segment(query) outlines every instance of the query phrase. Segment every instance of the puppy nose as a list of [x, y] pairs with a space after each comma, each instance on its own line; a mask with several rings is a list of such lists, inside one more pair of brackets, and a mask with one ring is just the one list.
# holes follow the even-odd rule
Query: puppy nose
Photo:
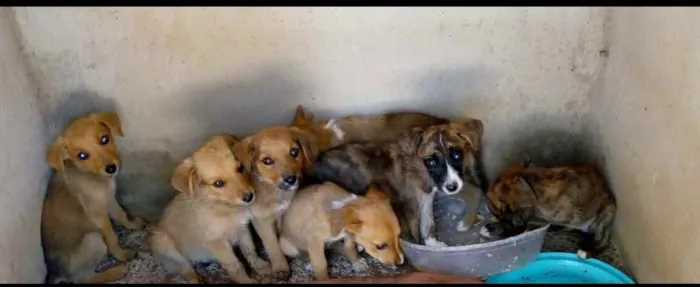
[[114, 174], [117, 170], [117, 166], [114, 164], [110, 164], [106, 166], [105, 171], [108, 174]]
[[242, 200], [247, 203], [250, 203], [254, 198], [254, 193], [252, 192], [247, 192], [247, 193], [243, 195]]
[[284, 182], [290, 185], [294, 185], [297, 181], [297, 177], [295, 176], [288, 176], [284, 178]]
[[452, 192], [456, 191], [458, 187], [457, 183], [453, 182], [446, 184], [446, 189], [451, 192]]

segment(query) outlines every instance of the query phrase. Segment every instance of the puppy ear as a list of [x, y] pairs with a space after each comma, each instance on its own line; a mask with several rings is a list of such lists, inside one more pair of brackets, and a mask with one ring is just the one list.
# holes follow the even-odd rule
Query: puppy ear
[[219, 137], [229, 146], [229, 148], [233, 149], [234, 145], [241, 140], [236, 136], [232, 134], [223, 134], [218, 136]]
[[423, 143], [425, 139], [426, 133], [424, 129], [420, 127], [415, 127], [411, 129], [410, 136], [411, 142], [411, 146], [414, 151], [417, 151], [419, 148]]
[[518, 193], [518, 200], [521, 206], [534, 206], [536, 201], [536, 197], [535, 197], [533, 188], [531, 186], [526, 180], [526, 179], [521, 176], [518, 176], [515, 178], [516, 182], [516, 186]]
[[245, 167], [246, 170], [252, 170], [253, 165], [253, 161], [255, 161], [255, 149], [252, 137], [247, 137], [233, 144], [233, 149], [232, 149], [235, 157], [241, 161]]
[[297, 127], [305, 125], [309, 123], [314, 120], [315, 116], [315, 115], [303, 106], [302, 105], [298, 105], [296, 109], [295, 115], [293, 120], [292, 125]]
[[64, 172], [64, 164], [63, 162], [66, 157], [65, 151], [66, 147], [65, 142], [61, 136], [59, 136], [51, 143], [48, 149], [46, 159], [47, 163], [53, 168], [60, 172]]
[[302, 148], [304, 156], [304, 163], [303, 167], [305, 172], [309, 170], [313, 165], [319, 152], [316, 138], [311, 134], [300, 129], [295, 127], [291, 127], [295, 135], [295, 140], [300, 147]]
[[362, 229], [363, 223], [360, 219], [354, 206], [347, 206], [342, 209], [342, 214], [344, 226], [347, 231], [351, 234], [356, 234], [360, 233], [361, 229]]
[[175, 170], [171, 178], [171, 185], [177, 190], [189, 196], [194, 196], [194, 191], [195, 185], [197, 178], [196, 171], [193, 160], [191, 157], [185, 159]]
[[481, 146], [481, 140], [483, 133], [483, 124], [481, 120], [470, 118], [459, 120], [451, 122], [450, 125], [456, 131], [458, 136], [459, 136], [464, 140], [475, 150], [480, 150]]
[[117, 113], [111, 112], [100, 112], [91, 114], [91, 117], [96, 121], [105, 125], [110, 128], [113, 133], [121, 137], [125, 136], [122, 131], [121, 121]]

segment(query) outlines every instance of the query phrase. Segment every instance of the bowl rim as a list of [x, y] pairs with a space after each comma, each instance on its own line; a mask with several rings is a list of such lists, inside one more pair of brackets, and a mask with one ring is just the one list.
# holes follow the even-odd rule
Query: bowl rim
[[533, 235], [539, 233], [544, 234], [551, 224], [546, 225], [520, 234], [515, 236], [489, 242], [456, 246], [434, 247], [430, 247], [413, 243], [403, 239], [400, 239], [400, 244], [415, 250], [440, 253], [438, 252], [463, 251], [475, 251], [476, 253], [489, 252], [493, 251], [493, 247], [499, 247], [498, 249], [505, 247], [508, 247]]
[[[617, 282], [608, 282], [610, 283], [637, 284], [634, 280], [626, 274], [617, 268], [601, 260], [594, 258], [583, 259], [579, 258], [577, 254], [568, 252], [541, 252], [532, 263], [550, 260], [559, 261], [569, 261], [581, 265], [585, 265], [602, 271], [610, 275], [618, 280]], [[507, 273], [514, 272], [521, 272], [528, 268], [528, 264], [518, 269], [494, 275], [486, 279], [486, 283]]]

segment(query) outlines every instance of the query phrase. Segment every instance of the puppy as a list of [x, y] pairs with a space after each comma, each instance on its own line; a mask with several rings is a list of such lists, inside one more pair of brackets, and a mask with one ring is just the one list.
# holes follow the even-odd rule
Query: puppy
[[464, 181], [475, 186], [481, 187], [483, 182], [479, 166], [479, 157], [483, 128], [482, 121], [475, 119], [466, 119], [446, 124], [414, 129], [401, 135], [396, 141], [379, 144], [348, 143], [322, 152], [308, 175], [321, 182], [331, 181], [357, 195], [364, 195], [371, 183], [376, 183], [384, 190], [389, 191], [391, 202], [398, 214], [402, 232], [404, 237], [420, 244], [431, 245], [444, 245], [434, 238], [434, 221], [432, 213], [432, 204], [435, 191], [440, 190], [448, 195], [456, 194], [463, 188]]
[[189, 262], [217, 260], [227, 272], [231, 279], [238, 283], [253, 283], [231, 248], [239, 231], [245, 228], [250, 219], [250, 213], [247, 207], [255, 198], [255, 193], [248, 174], [243, 165], [232, 153], [231, 146], [239, 140], [231, 134], [213, 137], [177, 167], [171, 178], [171, 185], [180, 192], [166, 207], [157, 227], [149, 235], [149, 245], [156, 258], [165, 265], [169, 277], [180, 273], [191, 283], [197, 283], [201, 281]]
[[116, 280], [124, 276], [128, 270], [126, 264], [120, 264], [101, 273], [95, 273], [95, 269], [104, 259], [109, 251], [119, 262], [126, 262], [135, 256], [135, 252], [121, 248], [109, 217], [130, 229], [139, 229], [145, 226], [144, 220], [136, 217], [130, 218], [116, 200], [116, 177], [119, 172], [120, 158], [115, 142], [115, 136], [123, 136], [120, 119], [116, 113], [108, 112], [97, 112], [86, 115], [71, 122], [61, 135], [56, 138], [48, 149], [47, 162], [56, 172], [50, 181], [42, 209], [41, 228], [42, 241], [49, 278], [54, 275], [59, 279], [80, 283], [101, 283]]
[[402, 265], [404, 260], [399, 244], [400, 226], [387, 196], [372, 185], [365, 196], [357, 196], [330, 182], [319, 185], [310, 186], [299, 191], [282, 217], [280, 245], [285, 255], [295, 257], [299, 255], [300, 250], [307, 251], [311, 261], [316, 279], [321, 280], [328, 279], [327, 263], [324, 251], [326, 245], [340, 240], [344, 241], [344, 252], [351, 262], [356, 271], [363, 271], [367, 266], [365, 261], [358, 256], [355, 243], [359, 244], [370, 255], [386, 265]]
[[542, 219], [554, 225], [563, 226], [583, 231], [585, 236], [578, 253], [580, 257], [594, 256], [608, 246], [613, 222], [616, 211], [616, 200], [608, 188], [604, 178], [594, 165], [575, 165], [547, 168], [533, 166], [526, 161], [510, 167], [500, 175], [498, 179], [490, 184], [486, 197], [489, 210], [499, 221], [482, 227], [482, 235], [490, 238], [493, 234], [508, 237], [525, 232], [529, 220]]
[[[237, 157], [241, 159], [250, 173], [258, 198], [251, 206], [253, 216], [252, 225], [260, 236], [265, 250], [271, 263], [272, 271], [277, 279], [286, 279], [289, 275], [289, 267], [285, 257], [280, 250], [277, 232], [279, 222], [277, 220], [287, 208], [291, 200], [302, 182], [304, 173], [313, 162], [318, 152], [316, 142], [311, 135], [295, 127], [273, 126], [264, 129], [255, 134], [250, 136], [235, 144], [234, 151]], [[241, 236], [240, 248], [243, 252], [256, 256], [254, 242], [248, 229]]]
[[325, 150], [347, 142], [369, 142], [380, 143], [394, 140], [401, 134], [415, 127], [424, 127], [441, 124], [447, 124], [449, 120], [418, 112], [396, 111], [378, 115], [352, 115], [326, 121], [315, 120], [315, 115], [299, 104], [292, 122], [292, 126], [299, 128], [314, 135], [317, 139], [320, 150]]

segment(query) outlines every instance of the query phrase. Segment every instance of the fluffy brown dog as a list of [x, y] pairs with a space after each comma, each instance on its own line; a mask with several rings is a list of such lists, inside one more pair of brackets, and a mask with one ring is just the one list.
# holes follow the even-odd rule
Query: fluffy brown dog
[[116, 177], [119, 171], [120, 158], [115, 142], [114, 136], [123, 136], [120, 119], [116, 113], [108, 112], [100, 112], [90, 114], [74, 120], [50, 146], [47, 155], [47, 163], [57, 171], [50, 181], [42, 212], [42, 242], [49, 275], [57, 275], [58, 279], [62, 279], [79, 283], [99, 283], [116, 280], [124, 276], [128, 270], [126, 265], [120, 264], [101, 273], [95, 273], [95, 267], [105, 259], [108, 251], [121, 263], [134, 258], [135, 252], [121, 248], [109, 217], [130, 229], [140, 229], [146, 224], [140, 217], [131, 219], [115, 199], [116, 189]]
[[435, 191], [439, 190], [449, 195], [455, 194], [463, 188], [463, 177], [468, 183], [480, 187], [483, 183], [481, 173], [478, 168], [483, 128], [481, 121], [474, 119], [465, 119], [447, 124], [414, 129], [399, 136], [398, 140], [376, 145], [355, 143], [344, 144], [321, 153], [309, 175], [319, 182], [331, 181], [355, 194], [364, 195], [371, 183], [377, 183], [382, 190], [389, 191], [391, 202], [399, 217], [402, 233], [406, 239], [426, 245], [442, 245], [434, 237], [434, 221], [432, 213], [432, 204]]
[[326, 245], [340, 240], [344, 241], [344, 252], [351, 262], [355, 271], [361, 271], [367, 268], [366, 262], [357, 254], [356, 243], [363, 247], [366, 252], [386, 265], [401, 265], [404, 260], [399, 244], [400, 228], [397, 218], [386, 195], [375, 187], [370, 187], [366, 196], [357, 196], [348, 192], [330, 181], [323, 184], [309, 186], [300, 191], [292, 201], [288, 210], [283, 214], [281, 226], [280, 245], [284, 253], [288, 256], [294, 257], [299, 255], [300, 251], [308, 252], [313, 268], [316, 279], [323, 280], [328, 278], [327, 264], [325, 253]]
[[[233, 147], [237, 157], [242, 159], [246, 167], [250, 172], [257, 196], [257, 200], [251, 205], [253, 215], [252, 224], [259, 235], [271, 263], [271, 270], [277, 279], [286, 279], [289, 275], [289, 267], [285, 257], [280, 249], [277, 231], [279, 218], [286, 209], [303, 179], [304, 173], [313, 162], [318, 152], [317, 145], [313, 136], [295, 127], [273, 126], [264, 129], [255, 134], [245, 138]], [[241, 236], [240, 246], [242, 251], [253, 257], [257, 257], [253, 240], [249, 232], [244, 232]], [[258, 273], [265, 273], [267, 269], [263, 266], [257, 266]]]
[[407, 132], [416, 127], [424, 127], [441, 124], [447, 124], [449, 120], [418, 112], [396, 111], [378, 115], [352, 115], [326, 121], [316, 120], [314, 114], [304, 107], [299, 104], [292, 122], [292, 126], [302, 129], [314, 135], [317, 139], [319, 147], [321, 151], [349, 142], [356, 143], [363, 143], [367, 142], [378, 143], [393, 141], [402, 133]]
[[609, 190], [602, 175], [594, 165], [573, 165], [548, 168], [531, 166], [527, 161], [510, 167], [491, 183], [486, 196], [488, 208], [499, 222], [486, 225], [482, 229], [482, 235], [489, 237], [494, 235], [509, 237], [525, 232], [528, 221], [535, 218], [544, 220], [550, 223], [583, 231], [585, 235], [579, 254], [583, 258], [596, 255], [609, 244], [612, 225], [616, 211], [616, 200]]
[[158, 225], [151, 233], [149, 244], [155, 255], [165, 267], [169, 275], [182, 274], [190, 283], [199, 283], [200, 279], [191, 266], [190, 262], [217, 260], [227, 272], [231, 279], [238, 283], [253, 283], [232, 250], [232, 243], [236, 242], [240, 230], [245, 229], [251, 216], [248, 206], [255, 199], [255, 193], [248, 174], [243, 165], [233, 154], [230, 147], [239, 140], [233, 135], [214, 136], [190, 157], [185, 159], [176, 169], [171, 178], [172, 186], [180, 192], [166, 207]]

